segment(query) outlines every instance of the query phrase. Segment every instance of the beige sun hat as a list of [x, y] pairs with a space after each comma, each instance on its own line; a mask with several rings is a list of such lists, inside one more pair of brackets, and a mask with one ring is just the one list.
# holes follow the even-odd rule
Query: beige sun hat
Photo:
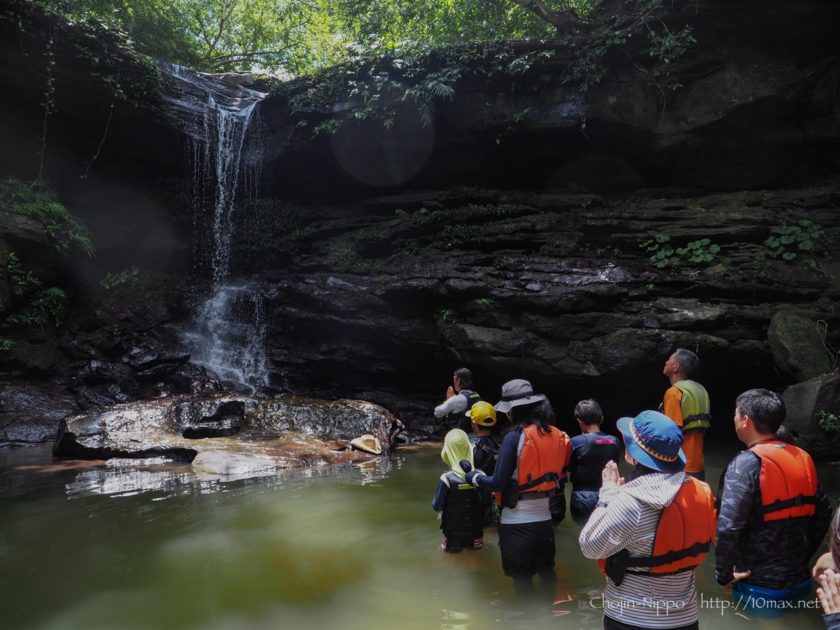
[[382, 453], [382, 446], [379, 439], [370, 434], [366, 434], [351, 440], [350, 445], [354, 449], [373, 454], [378, 455]]

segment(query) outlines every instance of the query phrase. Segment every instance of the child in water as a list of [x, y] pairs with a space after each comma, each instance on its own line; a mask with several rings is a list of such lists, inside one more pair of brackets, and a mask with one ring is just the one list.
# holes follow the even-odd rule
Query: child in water
[[577, 403], [574, 413], [582, 434], [571, 439], [572, 453], [570, 468], [570, 475], [572, 483], [572, 491], [570, 504], [572, 517], [580, 526], [585, 524], [597, 505], [602, 481], [602, 471], [607, 462], [612, 461], [617, 463], [621, 452], [621, 445], [617, 437], [601, 432], [601, 425], [603, 421], [603, 413], [600, 404], [596, 400], [588, 399]]
[[440, 548], [447, 553], [459, 553], [465, 548], [477, 550], [483, 548], [483, 522], [486, 499], [480, 491], [466, 481], [466, 475], [474, 466], [473, 450], [472, 445], [466, 433], [459, 429], [453, 429], [446, 434], [441, 456], [442, 460], [450, 469], [440, 476], [432, 506], [434, 510], [441, 513], [441, 528], [445, 536]]
[[[487, 475], [493, 475], [499, 452], [499, 444], [495, 441], [493, 434], [497, 421], [497, 417], [494, 407], [490, 403], [482, 401], [473, 405], [465, 414], [471, 419], [473, 435], [471, 442], [473, 446], [474, 466], [476, 470], [481, 470]], [[484, 527], [497, 525], [499, 514], [497, 505], [490, 493], [479, 491], [484, 501], [484, 516], [483, 523]]]

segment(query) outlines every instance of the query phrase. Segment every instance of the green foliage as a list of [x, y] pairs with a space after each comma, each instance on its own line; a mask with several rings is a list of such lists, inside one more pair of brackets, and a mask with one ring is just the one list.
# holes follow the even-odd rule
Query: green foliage
[[544, 39], [552, 37], [554, 28], [508, 0], [378, 0], [333, 0], [331, 5], [334, 9], [334, 28], [345, 34], [347, 41], [362, 46], [363, 50], [386, 54], [423, 45], [443, 45], [502, 39]]
[[660, 233], [653, 238], [643, 241], [639, 246], [650, 255], [649, 261], [656, 267], [661, 269], [668, 268], [676, 268], [687, 265], [699, 265], [712, 262], [720, 251], [720, 247], [707, 238], [691, 241], [683, 247], [674, 248], [670, 243], [670, 236]]
[[316, 137], [322, 134], [332, 134], [338, 131], [342, 125], [342, 120], [338, 119], [328, 119], [323, 121], [314, 127], [312, 131], [312, 138]]
[[643, 250], [650, 254], [649, 260], [658, 268], [663, 268], [677, 265], [679, 260], [674, 257], [675, 252], [674, 248], [670, 246], [670, 236], [660, 233], [653, 238], [644, 241], [639, 245]]
[[377, 272], [385, 268], [386, 261], [381, 259], [373, 259], [364, 257], [358, 253], [353, 243], [344, 243], [332, 251], [328, 257], [328, 261], [331, 269], [353, 273], [363, 274]]
[[[621, 6], [621, 15], [592, 17], [601, 0], [542, 0], [543, 13], [529, 0], [302, 0], [38, 0], [39, 4], [93, 30], [115, 33], [141, 53], [208, 71], [252, 70], [281, 71], [289, 77], [316, 73], [329, 66], [344, 63], [356, 63], [365, 58], [406, 58], [409, 51], [499, 41], [547, 41], [565, 34], [576, 48], [577, 60], [570, 76], [584, 91], [602, 79], [604, 70], [603, 59], [608, 50], [646, 28], [649, 34], [650, 56], [659, 65], [670, 65], [694, 41], [689, 30], [672, 30], [654, 24], [663, 8], [662, 0], [626, 0]], [[445, 99], [450, 92], [451, 81], [446, 77], [437, 84], [431, 81], [423, 89]], [[528, 64], [521, 58], [508, 69], [513, 73], [518, 72], [517, 64]]]
[[10, 332], [23, 327], [35, 327], [60, 326], [66, 309], [67, 295], [63, 289], [56, 287], [44, 287], [41, 281], [30, 271], [25, 270], [15, 252], [8, 252], [6, 260], [6, 272], [14, 299], [0, 318], [0, 330], [4, 334], [0, 339], [0, 350], [10, 350], [14, 345], [14, 340], [6, 336]]
[[671, 31], [665, 25], [659, 32], [651, 27], [648, 33], [648, 38], [650, 43], [649, 56], [657, 62], [649, 72], [657, 81], [664, 80], [668, 89], [675, 90], [683, 86], [674, 78], [671, 72], [672, 62], [680, 58], [687, 52], [688, 48], [697, 41], [692, 34], [691, 27], [686, 26], [677, 31]]
[[828, 411], [824, 409], [818, 409], [815, 414], [819, 428], [830, 435], [836, 436], [840, 435], [840, 415]]
[[442, 322], [450, 322], [448, 321], [454, 322], [456, 313], [453, 309], [443, 309], [439, 312], [439, 316]]
[[468, 204], [462, 207], [437, 210], [431, 213], [425, 208], [421, 208], [411, 216], [412, 222], [417, 225], [440, 230], [432, 238], [430, 245], [438, 249], [449, 250], [461, 247], [480, 248], [480, 238], [498, 226], [498, 221], [511, 217], [535, 212], [533, 208], [519, 204]]
[[7, 315], [0, 324], [0, 329], [7, 329], [20, 326], [28, 326], [45, 327], [49, 325], [59, 326], [62, 322], [66, 306], [67, 296], [63, 289], [56, 287], [50, 287], [35, 292], [28, 303], [21, 308]]
[[[431, 124], [436, 105], [453, 98], [460, 80], [468, 76], [490, 78], [504, 76], [513, 78], [522, 77], [553, 57], [553, 51], [518, 52], [510, 43], [496, 42], [479, 44], [439, 47], [424, 46], [392, 53], [379, 58], [365, 59], [319, 71], [311, 79], [274, 86], [274, 93], [286, 97], [293, 113], [321, 120], [311, 128], [313, 137], [325, 133], [336, 133], [347, 120], [381, 121], [386, 128], [391, 127], [399, 108], [407, 102], [413, 103], [424, 126]], [[515, 115], [515, 122], [523, 120], [528, 112], [526, 108]], [[307, 126], [311, 123], [305, 119], [298, 126]], [[323, 121], [324, 114], [331, 116]]]
[[602, 27], [591, 34], [584, 46], [579, 46], [570, 39], [566, 41], [575, 49], [575, 59], [564, 74], [563, 81], [567, 83], [576, 84], [582, 93], [586, 93], [603, 79], [606, 73], [604, 59], [607, 53], [611, 48], [623, 44], [627, 41], [626, 35], [609, 27]]
[[568, 34], [563, 41], [574, 50], [574, 61], [565, 72], [564, 81], [577, 85], [582, 93], [586, 93], [603, 79], [606, 73], [605, 58], [612, 49], [625, 44], [633, 37], [647, 35], [649, 47], [641, 57], [633, 60], [637, 68], [643, 71], [658, 85], [664, 80], [668, 89], [676, 89], [682, 86], [672, 77], [671, 70], [674, 62], [683, 56], [691, 45], [696, 41], [689, 26], [673, 31], [662, 21], [661, 16], [666, 12], [665, 3], [661, 0], [625, 0], [621, 12], [602, 16], [587, 31], [584, 39]]
[[[26, 183], [14, 178], [0, 179], [0, 209], [32, 218], [39, 223], [50, 238], [53, 248], [61, 254], [77, 248], [88, 255], [93, 255], [93, 246], [88, 233], [83, 224], [66, 209], [42, 183]], [[44, 287], [42, 282], [31, 270], [27, 270], [16, 253], [12, 251], [6, 254], [5, 272], [13, 299], [0, 316], [0, 329], [3, 333], [0, 343], [0, 349], [10, 349], [15, 342], [6, 335], [15, 328], [58, 326], [63, 319], [68, 298], [66, 292], [58, 287]]]
[[711, 242], [709, 238], [705, 238], [689, 242], [685, 247], [675, 249], [675, 254], [691, 263], [699, 264], [710, 262], [714, 259], [716, 254], [720, 251], [720, 246]]
[[615, 257], [620, 256], [622, 252], [619, 247], [612, 246], [596, 245], [588, 243], [582, 244], [582, 253], [584, 256], [599, 257], [605, 256], [610, 257]]
[[142, 280], [140, 268], [133, 266], [116, 273], [108, 272], [100, 282], [100, 286], [107, 290], [112, 290], [118, 288], [134, 289], [140, 285]]
[[87, 230], [80, 220], [75, 217], [59, 202], [48, 188], [40, 182], [26, 183], [14, 178], [0, 179], [0, 207], [8, 211], [33, 218], [38, 221], [49, 236], [55, 249], [60, 252], [65, 252], [76, 247], [89, 256], [93, 255], [94, 248]]
[[[771, 258], [780, 259], [791, 262], [802, 256], [812, 254], [824, 233], [822, 227], [808, 219], [802, 219], [794, 223], [772, 229], [771, 236], [764, 241], [764, 253]], [[810, 256], [806, 261], [809, 266], [816, 267], [816, 261]]]
[[8, 252], [7, 259], [6, 269], [10, 282], [11, 289], [14, 296], [19, 297], [25, 294], [31, 286], [40, 286], [40, 282], [35, 277], [31, 271], [25, 271], [22, 266], [16, 252]]

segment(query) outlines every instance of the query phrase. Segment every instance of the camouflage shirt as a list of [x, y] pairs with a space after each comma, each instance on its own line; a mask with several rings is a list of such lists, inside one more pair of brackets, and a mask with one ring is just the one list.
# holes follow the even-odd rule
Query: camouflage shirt
[[816, 511], [811, 517], [764, 522], [756, 513], [761, 504], [760, 485], [761, 459], [748, 449], [738, 454], [730, 463], [721, 479], [718, 494], [718, 518], [716, 550], [716, 578], [718, 583], [724, 585], [732, 581], [733, 568], [738, 571], [751, 570], [748, 582], [762, 587], [780, 589], [791, 587], [809, 577], [808, 561], [820, 545], [827, 530], [831, 516], [830, 502], [818, 485]]

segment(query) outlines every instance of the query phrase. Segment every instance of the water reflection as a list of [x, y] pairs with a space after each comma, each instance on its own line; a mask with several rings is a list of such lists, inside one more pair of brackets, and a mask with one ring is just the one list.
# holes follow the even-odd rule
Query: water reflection
[[186, 484], [194, 481], [195, 476], [188, 465], [176, 465], [163, 458], [145, 460], [113, 459], [98, 468], [78, 472], [74, 480], [64, 485], [69, 498], [91, 495], [106, 495], [116, 497], [128, 497], [144, 492], [162, 492], [168, 495], [176, 492]]
[[[159, 460], [95, 462], [46, 474], [51, 463], [26, 463], [38, 467], [37, 480], [52, 479], [52, 490], [42, 484], [37, 492], [5, 498], [0, 515], [0, 607], [4, 612], [3, 628], [159, 628], [244, 629], [318, 627], [350, 629], [505, 628], [601, 628], [600, 598], [604, 580], [594, 563], [583, 559], [577, 545], [578, 527], [566, 521], [557, 530], [557, 586], [555, 592], [524, 599], [514, 596], [509, 579], [502, 575], [495, 529], [487, 530], [484, 550], [452, 555], [437, 550], [442, 536], [430, 504], [441, 466], [437, 448], [358, 466], [320, 466], [264, 478], [235, 481], [201, 479], [188, 467]], [[703, 608], [700, 625], [723, 630], [781, 627], [780, 621], [741, 618], [732, 611]], [[698, 572], [698, 587], [705, 596], [722, 597], [709, 558]], [[809, 629], [823, 626], [816, 610], [781, 619]]]
[[[116, 498], [133, 496], [145, 492], [163, 493], [153, 500], [160, 500], [180, 494], [224, 492], [226, 485], [236, 482], [250, 483], [260, 477], [271, 477], [264, 481], [270, 486], [286, 484], [289, 480], [319, 478], [333, 476], [346, 477], [349, 473], [340, 471], [350, 468], [358, 472], [352, 476], [359, 485], [377, 485], [387, 478], [394, 466], [401, 466], [402, 457], [392, 459], [382, 458], [351, 465], [323, 465], [278, 472], [274, 469], [267, 471], [253, 470], [236, 474], [214, 474], [195, 471], [190, 464], [176, 463], [164, 458], [136, 459], [112, 459], [105, 462], [95, 462], [81, 470], [75, 470], [73, 479], [64, 485], [68, 498], [75, 498], [93, 495], [104, 495]], [[21, 473], [17, 481], [22, 488], [31, 482], [31, 475]]]

